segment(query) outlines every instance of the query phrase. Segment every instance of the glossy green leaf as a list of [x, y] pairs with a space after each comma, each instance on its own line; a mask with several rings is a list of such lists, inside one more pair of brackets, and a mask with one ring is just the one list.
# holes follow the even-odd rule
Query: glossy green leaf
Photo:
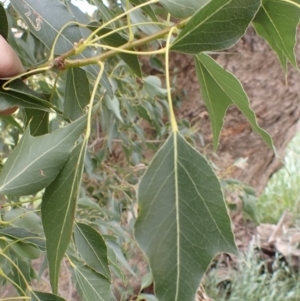
[[262, 0], [211, 0], [196, 13], [191, 18], [175, 40], [171, 47], [171, 50], [186, 53], [192, 53], [196, 54], [205, 51], [213, 51], [226, 49], [234, 45], [245, 33], [245, 32], [260, 6]]
[[294, 5], [291, 3], [280, 0], [263, 0], [262, 5], [260, 9], [253, 20], [253, 24], [257, 33], [268, 42], [272, 49], [276, 52], [281, 63], [285, 71], [287, 70], [287, 61], [291, 62], [291, 64], [297, 69], [297, 64], [294, 50], [296, 43], [296, 34], [300, 16], [300, 10], [299, 6]]
[[6, 14], [5, 10], [1, 2], [0, 5], [0, 35], [7, 39], [8, 35], [8, 30], [9, 30], [7, 17]]
[[156, 296], [161, 301], [193, 301], [201, 279], [213, 258], [217, 253], [224, 252], [235, 253], [236, 251], [230, 221], [219, 182], [211, 167], [204, 157], [195, 149], [189, 145], [179, 133], [175, 132], [171, 134], [165, 143], [155, 156], [141, 180], [138, 189], [138, 196], [139, 214], [135, 226], [135, 236], [140, 246], [149, 259], [153, 277]]
[[0, 229], [0, 235], [6, 236], [24, 243], [28, 243], [33, 245], [37, 247], [42, 251], [45, 251], [45, 239], [39, 235], [35, 234], [28, 230], [24, 228], [14, 227], [10, 227], [6, 228]]
[[211, 0], [196, 0], [198, 1], [192, 0], [161, 0], [159, 1], [173, 17], [180, 18], [186, 18], [191, 16], [203, 6]]
[[111, 279], [109, 268], [108, 266], [107, 249], [105, 242], [100, 233], [90, 226], [85, 224], [80, 223], [76, 223], [74, 233], [76, 245], [77, 249], [81, 256], [89, 267], [105, 277], [109, 280]]
[[74, 272], [79, 288], [79, 290], [82, 296], [83, 300], [88, 301], [116, 301], [116, 300], [112, 293], [111, 288], [111, 282], [105, 277], [86, 266], [77, 266], [74, 268]]
[[79, 68], [72, 68], [67, 71], [67, 76], [65, 88], [64, 107], [64, 116], [71, 120], [75, 120], [83, 115], [85, 110], [86, 105], [89, 103], [90, 97], [89, 82], [86, 73], [83, 69]]
[[53, 133], [37, 137], [32, 137], [29, 132], [29, 128], [27, 128], [23, 136], [17, 146], [13, 149], [0, 174], [0, 192], [4, 194], [19, 195], [27, 195], [36, 193], [50, 184], [55, 178], [66, 161], [76, 141], [86, 126], [86, 118], [85, 116], [71, 124], [55, 131]]
[[30, 301], [66, 301], [65, 299], [59, 296], [49, 293], [34, 291], [31, 292], [31, 297]]
[[[31, 0], [11, 0], [11, 3], [16, 10], [25, 21], [33, 35], [43, 42], [48, 49], [52, 48], [54, 41], [60, 30], [65, 24], [72, 21], [76, 21], [75, 17], [71, 14], [65, 5], [59, 0], [45, 0], [41, 1]], [[55, 53], [60, 55], [70, 50], [74, 47], [74, 43], [79, 42], [82, 38], [86, 38], [86, 36], [82, 36], [82, 33], [78, 26], [71, 25], [63, 31], [58, 40], [55, 49]], [[101, 82], [110, 95], [112, 96], [112, 90], [109, 82], [107, 76], [103, 74]], [[78, 55], [78, 58], [86, 58], [94, 55], [94, 51], [88, 47], [84, 52]], [[98, 74], [99, 70], [98, 66], [90, 65], [85, 68], [86, 70], [95, 76]]]
[[[118, 54], [122, 60], [127, 64], [138, 77], [141, 77], [142, 75], [141, 69], [137, 55], [122, 53]], [[115, 33], [101, 39], [105, 44], [114, 47], [118, 47], [123, 45], [127, 43], [128, 41], [121, 35], [119, 33], [115, 32]], [[110, 28], [102, 28], [96, 35], [101, 36], [108, 33], [112, 31]], [[98, 24], [94, 22], [92, 23], [87, 27], [93, 30], [97, 29], [100, 25], [96, 25]]]
[[41, 211], [44, 230], [46, 238], [47, 257], [49, 265], [50, 282], [54, 293], [57, 293], [60, 264], [70, 241], [72, 232], [77, 199], [80, 186], [86, 147], [86, 142], [80, 142], [71, 153], [68, 160], [56, 178], [46, 189], [42, 201]]
[[235, 104], [249, 121], [253, 130], [257, 132], [264, 140], [270, 148], [274, 148], [272, 140], [269, 134], [258, 126], [255, 114], [250, 107], [249, 101], [246, 93], [237, 78], [218, 64], [214, 59], [205, 54], [202, 54], [195, 56], [195, 62], [197, 74], [201, 87], [201, 92], [210, 116], [214, 142], [214, 149], [216, 149], [218, 144], [220, 134], [223, 124], [223, 120], [227, 110], [230, 105]]
[[25, 109], [26, 116], [27, 122], [26, 126], [30, 126], [30, 134], [33, 136], [40, 136], [48, 133], [49, 131], [49, 113], [45, 111], [33, 109]]

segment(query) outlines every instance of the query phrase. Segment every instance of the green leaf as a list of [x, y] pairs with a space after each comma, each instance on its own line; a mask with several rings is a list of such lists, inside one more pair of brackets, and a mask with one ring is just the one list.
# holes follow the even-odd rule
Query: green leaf
[[83, 259], [85, 260], [86, 264], [98, 273], [106, 277], [109, 281], [111, 278], [109, 268], [108, 266], [107, 249], [105, 242], [100, 233], [93, 228], [87, 225], [80, 223], [76, 223], [75, 226], [75, 231], [74, 231], [76, 246]]
[[[31, 266], [27, 262], [20, 260], [18, 258], [14, 259], [14, 260], [19, 270], [19, 272], [16, 267], [12, 266], [12, 272], [7, 276], [15, 282], [13, 283], [12, 283], [21, 296], [22, 295], [22, 291], [18, 288], [20, 287], [24, 291], [26, 291], [27, 287], [27, 286], [23, 278], [24, 277], [26, 279], [27, 283], [31, 283], [32, 273], [34, 276], [34, 272]], [[22, 273], [23, 277], [21, 275], [20, 272]], [[14, 285], [14, 283], [18, 284]]]
[[[122, 60], [127, 64], [138, 77], [141, 77], [142, 75], [141, 69], [137, 55], [122, 53], [118, 54]], [[128, 42], [123, 36], [116, 32], [108, 36], [101, 39], [105, 44], [109, 46], [116, 47], [116, 48], [125, 44]], [[101, 36], [108, 33], [112, 31], [112, 29], [108, 28], [102, 28], [96, 35]], [[92, 30], [93, 30], [97, 29], [100, 25], [94, 22], [91, 22], [88, 27]]]
[[[153, 21], [158, 22], [160, 21], [158, 19], [153, 8], [149, 5], [147, 6], [145, 6], [141, 8], [144, 13], [150, 17]], [[130, 0], [131, 3], [137, 6], [138, 5], [139, 5], [146, 2], [145, 0]]]
[[13, 239], [10, 243], [10, 248], [23, 260], [31, 260], [36, 259], [40, 257], [40, 250], [35, 247], [34, 245], [20, 242], [15, 242]]
[[170, 50], [186, 53], [192, 53], [196, 54], [205, 51], [214, 51], [228, 48], [234, 45], [244, 34], [246, 30], [260, 6], [262, 0], [211, 0], [196, 13], [192, 17], [180, 33], [172, 45]]
[[186, 18], [191, 16], [203, 6], [211, 0], [196, 0], [198, 1], [192, 0], [161, 0], [159, 1], [173, 17], [180, 18]]
[[65, 299], [59, 296], [49, 293], [34, 291], [32, 291], [31, 294], [31, 301], [66, 301]]
[[[45, 0], [41, 1], [31, 0], [11, 0], [11, 3], [16, 10], [25, 21], [33, 35], [43, 42], [48, 49], [52, 48], [54, 41], [60, 30], [65, 24], [72, 21], [76, 21], [75, 17], [70, 13], [65, 5], [59, 0]], [[72, 25], [64, 29], [57, 42], [55, 49], [55, 53], [60, 55], [74, 48], [74, 43], [78, 42], [83, 38], [87, 38], [82, 33], [78, 26]], [[100, 81], [111, 96], [113, 94], [111, 86], [105, 73]], [[98, 66], [92, 65], [88, 65], [85, 69], [96, 77], [99, 71]], [[85, 51], [77, 56], [79, 58], [84, 58], [93, 56], [94, 52], [91, 48], [87, 48]]]
[[248, 97], [238, 79], [231, 73], [225, 70], [210, 57], [204, 53], [199, 55], [195, 56], [195, 62], [197, 74], [201, 87], [201, 92], [210, 116], [213, 133], [214, 145], [214, 149], [216, 149], [218, 144], [220, 134], [223, 124], [223, 120], [227, 110], [230, 105], [235, 104], [241, 111], [249, 121], [253, 130], [257, 132], [264, 140], [270, 148], [274, 148], [272, 140], [269, 134], [259, 127], [254, 113], [250, 107]]
[[14, 227], [10, 227], [8, 228], [0, 229], [0, 234], [7, 237], [20, 241], [24, 243], [28, 243], [33, 245], [39, 248], [41, 251], [45, 251], [45, 239], [39, 235], [35, 234], [28, 230], [24, 228]]
[[49, 123], [49, 113], [44, 111], [33, 109], [25, 109], [27, 122], [26, 125], [27, 127], [29, 124], [30, 130], [30, 134], [33, 136], [40, 136], [48, 133], [49, 131], [49, 127], [48, 129]]
[[86, 106], [89, 102], [90, 98], [89, 82], [86, 73], [83, 69], [79, 68], [72, 68], [67, 71], [67, 76], [65, 88], [64, 109], [64, 117], [68, 118], [71, 120], [75, 120], [83, 115]]
[[107, 278], [102, 275], [97, 273], [93, 270], [86, 266], [76, 266], [74, 269], [75, 276], [80, 289], [80, 292], [82, 296], [83, 300], [88, 301], [116, 301], [116, 300], [112, 293], [110, 288], [111, 284]]
[[0, 4], [0, 35], [4, 37], [4, 39], [7, 39], [8, 35], [9, 25], [8, 27], [8, 22], [5, 10], [1, 2]]
[[72, 232], [77, 199], [80, 186], [86, 147], [86, 142], [80, 142], [71, 153], [68, 160], [56, 178], [46, 189], [42, 201], [41, 209], [42, 221], [46, 238], [47, 258], [48, 258], [49, 266], [50, 280], [53, 292], [57, 293], [58, 280], [61, 261], [70, 242]]
[[76, 141], [86, 126], [86, 115], [71, 124], [55, 131], [53, 133], [37, 137], [30, 136], [28, 127], [18, 145], [14, 148], [6, 162], [0, 174], [0, 192], [4, 194], [19, 195], [28, 195], [36, 193], [50, 184], [55, 178], [66, 161]]
[[121, 121], [124, 122], [121, 115], [120, 110], [120, 104], [118, 98], [114, 95], [112, 99], [107, 95], [104, 96], [105, 103], [108, 109], [112, 111], [117, 118]]
[[21, 81], [14, 81], [9, 87], [14, 90], [11, 91], [3, 90], [2, 86], [4, 82], [0, 80], [0, 110], [4, 110], [16, 106], [24, 108], [29, 108], [43, 110], [48, 112], [52, 112], [52, 105], [45, 100], [46, 99], [39, 98], [38, 94], [31, 90]]
[[297, 63], [294, 50], [296, 43], [296, 34], [300, 16], [300, 8], [297, 6], [281, 0], [263, 0], [262, 5], [260, 9], [253, 20], [253, 24], [257, 33], [268, 42], [271, 47], [277, 54], [281, 64], [286, 72], [287, 68], [287, 61], [290, 61], [293, 66], [297, 69]]
[[109, 8], [104, 4], [102, 0], [92, 0], [95, 5], [97, 6], [100, 13], [101, 17], [103, 20], [104, 21], [109, 21], [115, 17], [111, 9], [110, 11]]
[[211, 167], [204, 157], [195, 149], [191, 147], [179, 133], [175, 132], [171, 134], [163, 146], [155, 156], [141, 180], [138, 189], [139, 214], [135, 226], [135, 236], [140, 246], [148, 257], [153, 275], [154, 285], [157, 298], [161, 301], [191, 301], [195, 299], [195, 295], [202, 277], [214, 256], [218, 253], [223, 252], [236, 253], [235, 245], [228, 214], [219, 182]]

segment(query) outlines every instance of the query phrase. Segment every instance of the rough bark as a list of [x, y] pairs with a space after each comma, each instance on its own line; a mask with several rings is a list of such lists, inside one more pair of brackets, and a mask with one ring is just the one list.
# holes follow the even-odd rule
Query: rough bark
[[[271, 175], [282, 166], [281, 162], [267, 146], [264, 142], [251, 128], [249, 124], [236, 107], [232, 107], [228, 110], [221, 136], [219, 148], [216, 155], [212, 155], [212, 136], [208, 114], [200, 95], [199, 88], [192, 57], [176, 53], [171, 56], [173, 68], [178, 70], [176, 86], [177, 92], [182, 97], [182, 105], [177, 111], [177, 115], [182, 118], [187, 118], [202, 135], [205, 142], [202, 149], [221, 170], [221, 175], [228, 177], [233, 177], [256, 188], [257, 192], [261, 193]], [[223, 66], [238, 77], [249, 97], [252, 109], [255, 111], [259, 125], [271, 134], [279, 155], [283, 158], [286, 146], [295, 134], [300, 114], [299, 102], [300, 88], [300, 73], [290, 67], [286, 81], [284, 72], [280, 65], [276, 55], [262, 39], [255, 34], [254, 30], [250, 29], [242, 40], [230, 50], [215, 56], [216, 60]], [[239, 158], [246, 160], [246, 164], [241, 168], [234, 165]], [[300, 45], [297, 45], [296, 52], [300, 58]]]

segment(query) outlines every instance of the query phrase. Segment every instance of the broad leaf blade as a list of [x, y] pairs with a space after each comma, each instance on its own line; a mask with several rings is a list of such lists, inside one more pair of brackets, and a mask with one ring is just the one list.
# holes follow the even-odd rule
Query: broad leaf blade
[[49, 265], [50, 280], [53, 292], [57, 293], [60, 264], [70, 241], [73, 228], [74, 217], [79, 188], [80, 186], [86, 147], [86, 142], [82, 142], [77, 145], [71, 153], [68, 160], [56, 178], [46, 189], [42, 201], [41, 211], [44, 230], [46, 238], [47, 257]]
[[211, 0], [196, 0], [198, 1], [192, 0], [161, 0], [159, 1], [173, 17], [180, 18], [186, 18], [193, 15], [199, 9]]
[[5, 10], [1, 2], [0, 5], [0, 35], [6, 39], [7, 39], [8, 35], [9, 25], [8, 27], [8, 22]]
[[78, 251], [89, 267], [90, 267], [98, 273], [105, 277], [109, 280], [111, 279], [110, 272], [108, 267], [107, 248], [104, 240], [100, 234], [93, 228], [87, 225], [80, 223], [76, 223], [74, 232], [75, 240]]
[[65, 299], [59, 296], [49, 293], [34, 291], [32, 291], [31, 294], [31, 301], [66, 301]]
[[161, 149], [157, 153], [140, 182], [138, 190], [139, 214], [135, 226], [135, 236], [140, 246], [149, 258], [154, 281], [154, 285], [157, 298], [161, 301], [193, 301], [201, 279], [211, 261], [216, 254], [222, 252], [236, 252], [230, 221], [219, 182], [205, 158], [187, 143], [179, 133], [172, 133]]
[[229, 72], [225, 70], [210, 57], [204, 53], [199, 55], [195, 56], [195, 62], [197, 74], [201, 87], [201, 92], [210, 116], [213, 131], [214, 149], [216, 149], [218, 144], [220, 134], [223, 124], [223, 119], [228, 108], [231, 104], [235, 104], [249, 121], [253, 130], [257, 132], [264, 140], [270, 148], [274, 149], [272, 139], [268, 133], [258, 126], [255, 114], [250, 107], [249, 101], [246, 93], [237, 78]]
[[93, 270], [86, 266], [76, 266], [74, 269], [75, 276], [80, 289], [79, 290], [82, 296], [83, 300], [88, 301], [116, 301], [116, 300], [112, 293], [110, 288], [111, 284], [107, 278], [102, 275], [97, 273]]
[[290, 3], [280, 0], [263, 0], [262, 5], [260, 9], [253, 20], [253, 24], [257, 33], [268, 42], [271, 47], [277, 54], [283, 68], [286, 72], [287, 66], [287, 59], [297, 69], [297, 64], [294, 50], [296, 43], [296, 34], [300, 16], [300, 8]]
[[33, 136], [40, 136], [48, 133], [49, 131], [49, 127], [48, 129], [49, 123], [49, 113], [45, 111], [33, 109], [26, 109], [25, 108], [27, 124], [25, 125], [30, 127], [30, 134]]
[[86, 73], [83, 69], [79, 68], [72, 68], [67, 71], [67, 76], [65, 88], [64, 107], [64, 116], [71, 120], [75, 120], [83, 115], [86, 106], [89, 102], [90, 96], [89, 86], [89, 82]]
[[171, 50], [186, 53], [192, 53], [196, 54], [205, 51], [213, 51], [226, 49], [234, 45], [244, 34], [246, 30], [260, 6], [262, 0], [211, 0], [197, 12], [192, 17], [176, 39], [171, 47]]
[[23, 136], [18, 144], [11, 153], [4, 166], [0, 174], [0, 192], [4, 194], [18, 195], [16, 196], [33, 194], [48, 186], [55, 178], [66, 161], [76, 141], [86, 126], [86, 117], [84, 116], [66, 127], [59, 129], [50, 134], [37, 137], [30, 136], [28, 127]]

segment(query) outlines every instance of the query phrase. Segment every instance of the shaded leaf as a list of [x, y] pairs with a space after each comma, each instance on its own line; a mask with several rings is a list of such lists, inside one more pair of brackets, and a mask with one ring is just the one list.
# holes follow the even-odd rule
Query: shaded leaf
[[76, 223], [74, 233], [76, 245], [77, 249], [81, 256], [89, 267], [90, 267], [98, 273], [101, 274], [109, 280], [111, 279], [110, 272], [108, 267], [107, 248], [105, 242], [100, 233], [90, 226], [85, 224], [80, 223]]
[[5, 10], [2, 3], [0, 3], [0, 35], [6, 39], [7, 39], [8, 35], [8, 30], [9, 30], [7, 17], [6, 14]]
[[37, 247], [42, 251], [45, 251], [45, 239], [39, 235], [35, 234], [28, 230], [24, 228], [14, 227], [10, 227], [8, 228], [0, 229], [0, 234], [4, 236], [12, 238], [20, 241], [24, 243], [28, 243], [33, 245]]
[[260, 9], [253, 20], [253, 24], [257, 33], [269, 43], [271, 47], [277, 54], [283, 68], [286, 72], [287, 66], [287, 61], [291, 62], [291, 64], [297, 69], [297, 64], [294, 50], [296, 43], [296, 34], [300, 16], [300, 8], [290, 3], [280, 0], [263, 0]]
[[[119, 55], [122, 60], [127, 64], [138, 77], [142, 77], [141, 69], [137, 55], [124, 53], [120, 53]], [[125, 44], [128, 42], [123, 36], [116, 32], [108, 36], [101, 39], [105, 44], [116, 48]], [[101, 36], [108, 33], [112, 31], [112, 29], [108, 28], [102, 28], [96, 35]], [[93, 30], [97, 29], [100, 25], [94, 22], [91, 22], [88, 27], [92, 30]]]
[[197, 11], [203, 6], [211, 0], [196, 0], [198, 1], [192, 0], [161, 0], [159, 1], [173, 17], [180, 18], [186, 18], [193, 15]]
[[[19, 81], [14, 81], [14, 85], [9, 86], [14, 90], [12, 91], [3, 90], [2, 86], [4, 82], [0, 80], [0, 110], [4, 110], [16, 106], [24, 108], [29, 108], [43, 110], [48, 112], [52, 112], [52, 105], [44, 99], [38, 97], [37, 94], [31, 94], [28, 87], [28, 90], [24, 87], [27, 87], [21, 80]], [[25, 92], [23, 89], [26, 89]], [[18, 90], [18, 89], [22, 89], [22, 90]], [[17, 89], [16, 87], [18, 85]]]
[[[141, 8], [144, 13], [150, 17], [153, 21], [158, 22], [159, 22], [159, 21], [156, 15], [154, 9], [150, 6], [152, 5], [148, 5], [146, 6], [145, 6]], [[131, 3], [135, 5], [139, 5], [145, 2], [145, 0], [130, 0]]]
[[29, 128], [27, 128], [19, 143], [13, 150], [5, 163], [0, 175], [0, 192], [4, 194], [19, 195], [27, 195], [36, 193], [50, 184], [55, 178], [66, 161], [76, 141], [86, 126], [86, 118], [85, 116], [71, 124], [55, 131], [53, 133], [37, 137], [30, 137]]
[[111, 285], [110, 281], [105, 277], [86, 266], [76, 266], [74, 269], [75, 276], [80, 289], [80, 292], [84, 301], [117, 301], [113, 295], [110, 287]]
[[171, 134], [163, 146], [155, 156], [141, 180], [138, 189], [139, 214], [135, 226], [135, 236], [140, 246], [148, 257], [153, 275], [154, 285], [157, 298], [161, 301], [169, 301], [194, 300], [201, 279], [214, 256], [218, 253], [223, 252], [235, 253], [236, 251], [230, 221], [219, 182], [210, 165], [202, 155], [188, 144], [180, 134], [176, 132]]
[[11, 241], [10, 242], [10, 248], [23, 260], [31, 260], [36, 259], [40, 257], [40, 250], [35, 247], [34, 245], [20, 242], [16, 242], [13, 240]]
[[225, 49], [232, 46], [244, 35], [246, 30], [260, 6], [260, 0], [211, 0], [196, 13], [191, 18], [175, 40], [171, 47], [171, 50], [186, 53], [192, 53], [196, 54], [205, 51], [213, 51]]
[[[16, 10], [25, 21], [33, 35], [43, 42], [48, 49], [51, 49], [55, 39], [62, 27], [67, 23], [72, 21], [76, 21], [75, 17], [70, 13], [65, 5], [60, 0], [45, 0], [41, 1], [31, 0], [11, 0], [11, 3]], [[74, 48], [74, 43], [78, 42], [83, 38], [87, 38], [82, 33], [78, 26], [71, 25], [63, 31], [58, 40], [55, 49], [56, 54], [60, 55]], [[101, 82], [110, 95], [112, 96], [112, 90], [106, 74], [102, 75]], [[91, 48], [86, 48], [85, 51], [77, 56], [79, 58], [93, 57], [94, 53]], [[96, 77], [99, 71], [98, 66], [90, 65], [84, 68]]]
[[44, 111], [33, 109], [25, 109], [26, 117], [27, 121], [26, 126], [28, 126], [29, 124], [30, 130], [30, 134], [33, 136], [40, 136], [48, 133], [49, 131], [49, 127], [48, 129], [49, 123], [49, 113]]
[[66, 301], [65, 299], [59, 296], [49, 293], [34, 291], [32, 291], [31, 294], [31, 301]]
[[[31, 282], [32, 274], [33, 276], [34, 272], [31, 266], [27, 262], [20, 260], [17, 257], [14, 261], [17, 266], [19, 270], [19, 272], [14, 265], [13, 267], [12, 265], [12, 270], [10, 274], [9, 273], [9, 278], [13, 280], [15, 282], [14, 283], [12, 283], [15, 287], [19, 294], [22, 294], [22, 292], [19, 288], [19, 287], [25, 291], [26, 291], [27, 287], [27, 285], [24, 280], [23, 276], [29, 284]], [[20, 272], [22, 273], [23, 277], [20, 274]], [[18, 285], [13, 284], [15, 283], [17, 284]]]
[[64, 116], [71, 120], [75, 120], [83, 115], [86, 106], [89, 102], [90, 98], [89, 82], [86, 73], [83, 69], [79, 68], [73, 68], [67, 70], [67, 76], [65, 88], [64, 107]]
[[73, 228], [74, 217], [77, 199], [80, 186], [86, 147], [86, 142], [80, 142], [71, 153], [66, 163], [56, 178], [46, 189], [42, 201], [41, 211], [42, 217], [42, 221], [46, 238], [47, 258], [48, 258], [50, 279], [53, 292], [57, 294], [57, 289], [60, 265], [62, 259], [69, 244]]
[[250, 107], [249, 101], [246, 93], [237, 78], [232, 74], [224, 69], [212, 58], [205, 54], [201, 54], [196, 56], [195, 57], [195, 62], [197, 75], [201, 85], [201, 92], [210, 116], [213, 133], [214, 145], [214, 149], [216, 149], [218, 144], [220, 134], [223, 124], [223, 119], [228, 108], [231, 104], [235, 104], [249, 121], [253, 130], [257, 132], [264, 140], [270, 148], [274, 148], [270, 135], [258, 126], [255, 114]]
[[123, 120], [120, 111], [120, 106], [118, 98], [114, 95], [112, 99], [109, 97], [105, 95], [104, 97], [105, 103], [108, 109], [111, 110], [118, 119], [123, 122]]
[[110, 11], [109, 8], [104, 4], [102, 0], [92, 0], [95, 5], [97, 6], [101, 16], [104, 22], [105, 21], [109, 21], [115, 17], [111, 9]]

